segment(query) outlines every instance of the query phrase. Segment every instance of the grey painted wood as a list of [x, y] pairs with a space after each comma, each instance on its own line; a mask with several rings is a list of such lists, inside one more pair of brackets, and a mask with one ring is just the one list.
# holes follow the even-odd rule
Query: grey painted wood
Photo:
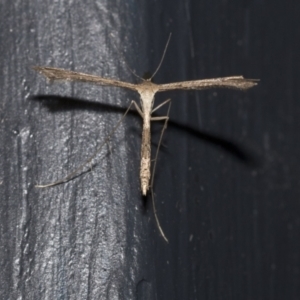
[[[297, 299], [299, 295], [299, 167], [297, 163], [299, 148], [299, 92], [296, 84], [299, 79], [299, 57], [297, 4], [270, 1], [236, 2], [205, 1], [114, 1], [8, 2], [1, 3], [0, 60], [1, 73], [0, 140], [0, 260], [2, 268], [0, 274], [0, 299]], [[158, 233], [149, 199], [142, 199], [139, 184], [140, 133], [141, 125], [138, 114], [131, 113], [98, 157], [92, 171], [60, 186], [42, 190], [36, 189], [33, 185], [55, 180], [65, 175], [91, 155], [121, 116], [132, 99], [137, 100], [136, 95], [122, 90], [76, 83], [49, 83], [29, 68], [34, 65], [49, 65], [136, 82], [134, 77], [123, 64], [124, 59], [140, 75], [155, 71], [170, 31], [173, 36], [164, 62], [154, 81], [158, 83], [235, 75], [261, 79], [260, 86], [246, 93], [235, 91], [175, 92], [158, 95], [157, 103], [172, 97], [171, 119], [160, 153], [154, 187], [158, 216], [171, 244], [166, 244]], [[153, 124], [153, 153], [156, 148], [160, 124]]]

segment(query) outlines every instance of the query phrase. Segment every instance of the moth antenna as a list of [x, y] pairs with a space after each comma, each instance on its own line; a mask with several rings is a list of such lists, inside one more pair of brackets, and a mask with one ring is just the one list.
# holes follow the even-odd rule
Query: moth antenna
[[126, 60], [124, 56], [123, 57], [125, 65], [127, 68], [134, 76], [143, 81], [144, 81], [146, 80], [136, 74], [129, 66], [129, 65]]
[[127, 62], [123, 53], [119, 51], [119, 50], [115, 43], [113, 41], [113, 45], [115, 49], [118, 53], [120, 57], [122, 57], [124, 63], [127, 69], [137, 78], [143, 81], [146, 81], [141, 77], [139, 76], [130, 68], [128, 63]]
[[170, 34], [165, 47], [164, 50], [164, 51], [159, 64], [153, 75], [151, 76], [150, 81], [151, 81], [159, 70], [161, 66], [163, 61], [168, 47], [171, 37], [172, 33], [170, 33]]

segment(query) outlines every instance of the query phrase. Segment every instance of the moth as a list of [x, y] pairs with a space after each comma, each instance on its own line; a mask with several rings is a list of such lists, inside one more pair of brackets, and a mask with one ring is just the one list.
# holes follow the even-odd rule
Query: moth
[[[140, 183], [143, 196], [146, 196], [150, 186], [152, 189], [153, 177], [150, 185], [151, 171], [151, 121], [165, 121], [165, 125], [162, 132], [163, 133], [166, 127], [169, 118], [170, 98], [154, 108], [154, 102], [156, 93], [174, 90], [201, 90], [213, 88], [225, 88], [242, 90], [246, 90], [255, 86], [258, 80], [254, 79], [247, 79], [242, 76], [235, 76], [207, 79], [161, 84], [156, 84], [151, 81], [158, 71], [163, 61], [170, 38], [169, 37], [160, 62], [152, 77], [148, 79], [144, 79], [138, 76], [132, 71], [135, 76], [139, 78], [141, 82], [136, 84], [98, 76], [73, 71], [59, 68], [44, 66], [36, 66], [32, 68], [50, 80], [80, 81], [95, 84], [112, 86], [132, 90], [138, 93], [140, 97], [140, 106], [134, 101], [131, 102], [124, 115], [111, 132], [109, 136], [90, 159], [66, 177], [58, 181], [49, 184], [41, 185], [37, 185], [37, 187], [48, 187], [69, 181], [87, 164], [94, 158], [103, 145], [109, 141], [109, 137], [114, 133], [132, 106], [134, 106], [141, 117], [143, 121], [141, 150], [140, 171]], [[152, 113], [168, 103], [169, 105], [167, 116], [156, 117], [152, 117]], [[155, 218], [160, 232], [165, 240], [168, 241], [159, 223], [157, 216], [152, 192], [152, 200]], [[153, 174], [155, 170], [158, 150], [154, 161]], [[161, 135], [159, 146], [161, 142], [162, 134]]]
[[[140, 181], [142, 194], [146, 196], [149, 186], [151, 175], [151, 136], [150, 125], [151, 121], [165, 120], [167, 123], [169, 116], [156, 117], [152, 117], [152, 113], [170, 101], [170, 99], [166, 101], [154, 108], [154, 101], [156, 93], [174, 90], [200, 90], [212, 88], [225, 88], [245, 90], [257, 85], [257, 80], [250, 79], [246, 79], [242, 76], [235, 76], [179, 82], [163, 84], [156, 84], [151, 81], [153, 76], [149, 79], [143, 79], [140, 83], [136, 84], [97, 76], [58, 68], [38, 66], [32, 68], [51, 80], [81, 81], [96, 84], [113, 86], [132, 90], [138, 93], [140, 97], [140, 106], [134, 101], [131, 102], [129, 109], [133, 104], [143, 120], [141, 152], [140, 171]], [[55, 185], [63, 182], [67, 180], [63, 180], [39, 187], [43, 187]]]

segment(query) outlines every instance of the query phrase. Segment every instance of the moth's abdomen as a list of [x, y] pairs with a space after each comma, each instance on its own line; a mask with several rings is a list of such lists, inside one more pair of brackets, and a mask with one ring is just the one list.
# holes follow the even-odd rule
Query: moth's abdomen
[[151, 170], [150, 172], [151, 166], [151, 154], [150, 133], [150, 127], [145, 127], [144, 125], [142, 135], [141, 157], [140, 175], [141, 185], [142, 194], [145, 196], [149, 188], [149, 183], [151, 175]]

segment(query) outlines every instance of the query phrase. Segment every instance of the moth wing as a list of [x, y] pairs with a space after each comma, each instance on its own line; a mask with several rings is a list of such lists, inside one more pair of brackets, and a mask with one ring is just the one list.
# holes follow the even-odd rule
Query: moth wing
[[107, 85], [120, 87], [130, 89], [136, 91], [137, 91], [136, 84], [134, 84], [117, 80], [105, 78], [99, 76], [91, 75], [83, 73], [76, 72], [59, 68], [36, 66], [32, 68], [50, 80], [58, 80], [75, 81], [79, 81], [97, 84], [102, 85]]
[[250, 88], [256, 85], [258, 80], [254, 79], [246, 79], [242, 76], [233, 76], [229, 77], [225, 77], [209, 79], [198, 80], [190, 81], [186, 81], [159, 85], [159, 92], [178, 89], [187, 90], [191, 89], [192, 90], [199, 90], [211, 88], [225, 88], [245, 90]]

